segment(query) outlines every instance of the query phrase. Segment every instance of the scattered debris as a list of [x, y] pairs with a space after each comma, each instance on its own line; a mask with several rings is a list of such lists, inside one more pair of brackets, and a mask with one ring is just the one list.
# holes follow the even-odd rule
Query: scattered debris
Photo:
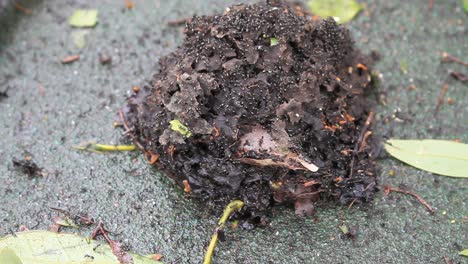
[[340, 229], [344, 236], [348, 238], [353, 239], [357, 238], [358, 232], [358, 228], [357, 226], [349, 227], [348, 224], [344, 223], [338, 227], [340, 228]]
[[184, 187], [184, 192], [189, 193], [190, 193], [192, 189], [191, 188], [189, 182], [186, 180], [183, 181]]
[[203, 264], [210, 264], [218, 239], [219, 233], [222, 232], [226, 222], [231, 215], [235, 212], [241, 210], [244, 205], [243, 201], [237, 200], [232, 200], [226, 207], [221, 217], [218, 222], [218, 225], [212, 237], [209, 245], [206, 251], [204, 258]]
[[364, 7], [354, 0], [308, 0], [307, 5], [312, 13], [312, 14], [317, 15], [323, 18], [333, 17], [337, 23], [342, 24], [351, 21]]
[[98, 20], [98, 10], [94, 9], [88, 9], [90, 10], [83, 9], [79, 9], [74, 11], [72, 15], [70, 16], [68, 21], [71, 26], [76, 27], [93, 27], [97, 24]]
[[76, 61], [80, 59], [80, 56], [78, 55], [72, 55], [68, 56], [62, 59], [61, 62], [63, 64], [69, 64]]
[[147, 257], [149, 257], [154, 260], [157, 261], [161, 260], [163, 257], [163, 255], [161, 254], [152, 254]]
[[132, 90], [134, 93], [138, 93], [141, 89], [141, 87], [139, 86], [134, 86], [133, 85]]
[[127, 9], [133, 9], [135, 6], [134, 2], [130, 0], [125, 0], [125, 5]]
[[[118, 122], [138, 149], [142, 150], [149, 161], [175, 180], [177, 184], [192, 196], [211, 203], [220, 210], [229, 200], [237, 198], [245, 202], [246, 217], [251, 219], [265, 215], [274, 203], [293, 204], [298, 214], [310, 214], [317, 199], [334, 200], [342, 204], [359, 203], [371, 200], [376, 190], [375, 163], [370, 154], [377, 145], [371, 127], [374, 114], [364, 94], [373, 88], [372, 69], [373, 59], [360, 53], [353, 45], [349, 32], [331, 19], [311, 20], [282, 5], [259, 4], [255, 5], [237, 5], [227, 9], [224, 15], [193, 17], [185, 28], [186, 39], [182, 46], [161, 60], [159, 70], [154, 76], [150, 86], [144, 86], [133, 92], [125, 107], [119, 110]], [[316, 184], [304, 186], [305, 182], [316, 181]]]
[[385, 186], [384, 187], [384, 194], [387, 195], [391, 192], [397, 192], [413, 196], [414, 197], [422, 204], [427, 208], [430, 213], [434, 213], [435, 211], [435, 209], [425, 201], [422, 197], [417, 194], [410, 191], [401, 189], [400, 188], [392, 187], [387, 185]]
[[112, 57], [106, 54], [99, 54], [99, 61], [101, 65], [108, 65], [112, 63]]
[[25, 159], [19, 159], [13, 158], [12, 162], [14, 167], [18, 170], [27, 175], [31, 178], [36, 177], [45, 176], [46, 174], [47, 173], [34, 162], [32, 160], [31, 156], [26, 156]]
[[0, 102], [5, 99], [8, 98], [8, 92], [9, 88], [8, 87], [5, 89], [6, 90], [0, 91]]
[[23, 232], [31, 230], [26, 226], [24, 225], [20, 225], [18, 229], [19, 232]]

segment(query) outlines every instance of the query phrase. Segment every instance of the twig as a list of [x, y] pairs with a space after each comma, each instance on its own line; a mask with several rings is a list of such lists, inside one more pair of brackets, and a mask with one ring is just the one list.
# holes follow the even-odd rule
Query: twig
[[13, 6], [14, 4], [15, 9], [25, 14], [29, 14], [28, 15], [32, 13], [32, 10], [21, 5], [15, 1], [13, 1]]
[[136, 150], [136, 146], [134, 145], [108, 145], [93, 143], [83, 143], [83, 144], [76, 146], [72, 146], [72, 148], [80, 150], [98, 153], [101, 153], [113, 151], [132, 151]]
[[109, 245], [113, 254], [117, 257], [119, 263], [125, 264], [130, 263], [134, 263], [133, 260], [132, 256], [127, 253], [124, 249], [122, 244], [110, 238], [107, 229], [106, 231], [102, 222], [99, 222], [96, 228], [93, 232], [91, 236], [91, 239], [95, 239], [98, 235], [102, 235]]
[[453, 261], [446, 256], [444, 256], [444, 260], [446, 264], [453, 264]]
[[400, 188], [392, 187], [388, 185], [385, 185], [384, 188], [384, 192], [387, 196], [390, 192], [397, 192], [413, 196], [414, 197], [422, 204], [427, 208], [430, 213], [434, 213], [435, 211], [435, 209], [419, 195], [410, 191], [401, 189]]
[[370, 112], [367, 118], [359, 136], [358, 140], [355, 145], [351, 162], [349, 178], [352, 178], [354, 169], [355, 158], [358, 152], [367, 130], [372, 122], [375, 116], [375, 114], [374, 112]]
[[454, 62], [466, 66], [464, 67], [468, 67], [468, 63], [467, 63], [456, 57], [445, 52], [443, 52], [442, 55], [442, 62]]
[[219, 232], [224, 228], [225, 224], [225, 223], [229, 217], [233, 212], [238, 211], [242, 208], [244, 204], [242, 201], [238, 200], [232, 200], [227, 206], [218, 222], [218, 226], [215, 231], [205, 254], [203, 264], [211, 264], [211, 259], [215, 249], [218, 238], [218, 232]]
[[462, 82], [464, 82], [468, 81], [468, 76], [462, 73], [454, 71], [450, 72], [450, 75], [456, 79]]
[[138, 140], [129, 127], [127, 122], [121, 109], [119, 109], [119, 116], [126, 131], [123, 133], [128, 133], [132, 139], [134, 143], [140, 150], [144, 152], [145, 151], [144, 147], [140, 144]]
[[80, 56], [78, 55], [72, 55], [68, 56], [62, 59], [61, 62], [63, 64], [68, 64], [76, 61], [80, 59]]
[[448, 89], [448, 85], [444, 83], [442, 86], [442, 88], [439, 95], [437, 105], [435, 111], [434, 110], [434, 115], [438, 115], [437, 114], [440, 108], [443, 103], [445, 95]]
[[80, 219], [82, 224], [89, 225], [93, 224], [95, 223], [93, 218], [87, 217], [80, 215], [72, 213], [71, 212], [64, 209], [53, 207], [49, 207], [50, 210], [56, 211], [64, 214], [67, 215], [79, 218]]

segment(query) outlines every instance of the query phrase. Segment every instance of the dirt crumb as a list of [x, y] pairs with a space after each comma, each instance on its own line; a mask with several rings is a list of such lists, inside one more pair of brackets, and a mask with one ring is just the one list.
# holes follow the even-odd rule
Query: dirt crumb
[[45, 173], [42, 168], [40, 168], [29, 156], [24, 159], [19, 159], [13, 158], [12, 162], [15, 169], [30, 177], [31, 178], [35, 177], [44, 176]]

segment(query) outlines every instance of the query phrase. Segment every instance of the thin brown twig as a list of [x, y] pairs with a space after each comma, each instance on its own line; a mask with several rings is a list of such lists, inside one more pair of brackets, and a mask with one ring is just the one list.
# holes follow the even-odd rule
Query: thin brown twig
[[13, 1], [13, 6], [14, 4], [15, 9], [25, 14], [32, 14], [32, 10], [23, 6], [15, 1]]
[[49, 207], [50, 210], [56, 211], [62, 213], [66, 215], [76, 217], [83, 221], [81, 222], [84, 223], [86, 225], [94, 224], [95, 223], [93, 218], [87, 217], [77, 214], [72, 213], [69, 211], [64, 209], [53, 207]]
[[454, 71], [450, 72], [450, 75], [456, 79], [462, 82], [464, 82], [468, 81], [468, 76], [462, 73]]
[[442, 55], [442, 62], [454, 62], [462, 65], [466, 67], [468, 67], [468, 63], [467, 63], [460, 59], [456, 57], [445, 52], [443, 52]]
[[414, 197], [422, 204], [427, 208], [430, 213], [434, 213], [435, 211], [435, 209], [426, 201], [420, 196], [417, 194], [410, 191], [394, 187], [388, 186], [390, 185], [385, 185], [384, 188], [384, 192], [387, 196], [391, 191], [405, 194], [410, 195]]
[[444, 260], [446, 264], [453, 264], [453, 261], [446, 256], [444, 256]]
[[438, 115], [437, 114], [440, 108], [443, 103], [445, 95], [448, 89], [448, 85], [444, 83], [442, 86], [442, 88], [439, 95], [437, 105], [435, 110], [434, 115]]
[[349, 178], [353, 177], [354, 169], [355, 158], [358, 153], [359, 149], [359, 147], [361, 144], [364, 138], [366, 132], [373, 120], [375, 116], [375, 114], [374, 112], [370, 112], [367, 118], [359, 136], [358, 140], [355, 145], [351, 162]]
[[101, 222], [99, 222], [93, 232], [92, 231], [91, 239], [95, 239], [98, 235], [102, 235], [107, 242], [110, 243], [111, 243], [112, 240], [110, 238], [107, 233], [108, 232], [104, 227], [103, 223]]
[[145, 151], [144, 147], [142, 146], [136, 137], [133, 133], [131, 129], [129, 128], [128, 123], [127, 123], [123, 113], [121, 109], [119, 109], [119, 116], [125, 129], [125, 131], [124, 133], [129, 135], [132, 139], [134, 143], [141, 151]]

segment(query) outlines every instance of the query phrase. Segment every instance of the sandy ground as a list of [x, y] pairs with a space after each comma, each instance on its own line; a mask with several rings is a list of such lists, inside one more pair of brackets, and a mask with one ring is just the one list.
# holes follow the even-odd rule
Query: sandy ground
[[[136, 0], [134, 10], [126, 10], [124, 1], [49, 0], [45, 1], [20, 1], [22, 5], [33, 10], [30, 15], [8, 8], [0, 13], [0, 92], [7, 91], [8, 97], [0, 99], [0, 236], [19, 230], [20, 224], [35, 229], [47, 229], [56, 213], [49, 210], [49, 205], [77, 212], [85, 212], [100, 220], [134, 251], [145, 254], [161, 253], [167, 263], [200, 263], [206, 246], [217, 221], [218, 215], [185, 198], [183, 192], [158, 172], [150, 168], [139, 153], [99, 155], [74, 151], [69, 147], [84, 141], [119, 143], [121, 131], [113, 129], [112, 124], [116, 113], [133, 85], [143, 85], [157, 68], [157, 59], [173, 50], [182, 40], [182, 28], [167, 27], [167, 21], [198, 15], [220, 13], [227, 6], [238, 1]], [[457, 262], [467, 262], [457, 253], [468, 246], [467, 208], [467, 181], [437, 176], [411, 168], [386, 156], [380, 160], [381, 184], [406, 187], [420, 194], [438, 210], [432, 215], [412, 197], [396, 194], [384, 196], [381, 192], [372, 204], [348, 208], [323, 204], [312, 219], [297, 218], [291, 208], [275, 207], [271, 223], [267, 228], [251, 230], [227, 229], [227, 240], [219, 245], [214, 263], [444, 263], [444, 256]], [[382, 73], [377, 120], [381, 126], [374, 132], [386, 137], [459, 139], [468, 143], [468, 99], [467, 86], [448, 77], [449, 70], [468, 71], [459, 64], [440, 64], [440, 52], [444, 51], [467, 60], [468, 43], [466, 39], [468, 18], [458, 0], [436, 1], [431, 11], [427, 1], [369, 1], [364, 12], [348, 25], [358, 46], [367, 51], [376, 50], [383, 56], [375, 68]], [[99, 24], [88, 32], [87, 48], [77, 49], [71, 36], [77, 31], [68, 25], [67, 18], [76, 8], [98, 8]], [[31, 179], [13, 170], [11, 159], [32, 155], [34, 161], [48, 172], [47, 177]], [[359, 228], [359, 235], [354, 241], [342, 238], [338, 226], [344, 222]], [[443, 82], [448, 84], [448, 90], [438, 115], [433, 115]], [[71, 54], [80, 54], [80, 60], [70, 65], [62, 65], [59, 60]], [[100, 65], [99, 54], [112, 56], [112, 65]], [[89, 234], [90, 229], [70, 230], [65, 231]], [[407, 64], [408, 74], [401, 72], [401, 64]], [[449, 97], [454, 101], [451, 105], [446, 103]]]

